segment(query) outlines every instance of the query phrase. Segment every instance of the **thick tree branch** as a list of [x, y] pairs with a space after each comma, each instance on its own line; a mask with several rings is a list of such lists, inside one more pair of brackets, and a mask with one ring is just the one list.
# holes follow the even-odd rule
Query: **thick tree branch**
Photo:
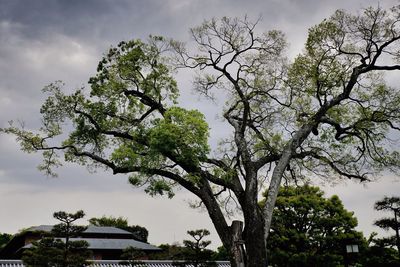
[[131, 96], [138, 97], [142, 103], [148, 106], [153, 109], [158, 110], [162, 115], [164, 114], [166, 110], [162, 104], [161, 103], [161, 102], [156, 101], [144, 93], [136, 90], [125, 90], [124, 93], [127, 96]]

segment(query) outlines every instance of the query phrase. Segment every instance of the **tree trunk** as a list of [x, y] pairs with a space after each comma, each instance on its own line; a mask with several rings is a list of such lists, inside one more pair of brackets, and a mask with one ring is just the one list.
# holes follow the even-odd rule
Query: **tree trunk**
[[397, 216], [397, 210], [394, 211], [395, 219], [395, 224], [396, 230], [395, 228], [396, 236], [396, 246], [398, 251], [399, 259], [399, 263], [400, 261], [400, 239], [399, 228], [399, 224]]
[[[243, 222], [239, 221], [233, 221], [231, 226], [232, 236], [232, 241], [233, 245], [231, 249], [230, 248], [230, 253], [232, 256], [231, 265], [232, 266], [241, 267], [245, 267], [245, 252], [243, 248], [244, 243], [242, 238], [242, 234]], [[232, 262], [233, 260], [234, 262], [233, 264]]]
[[[285, 171], [290, 162], [292, 156], [296, 149], [298, 148], [311, 132], [313, 128], [317, 125], [315, 122], [311, 122], [305, 125], [295, 133], [292, 139], [286, 146], [284, 149], [281, 157], [274, 169], [272, 175], [270, 184], [268, 189], [265, 206], [263, 211], [265, 220], [264, 225], [264, 230], [265, 240], [267, 240], [272, 220], [272, 215], [282, 178]], [[320, 111], [319, 117], [325, 114], [326, 110]]]
[[230, 250], [231, 256], [231, 266], [240, 267], [262, 267], [267, 265], [267, 261], [266, 254], [264, 249], [265, 245], [264, 235], [259, 233], [263, 231], [263, 222], [262, 217], [256, 216], [256, 220], [248, 221], [246, 226], [244, 230], [244, 236], [242, 236], [242, 231], [243, 223], [240, 221], [233, 221], [231, 226], [232, 234], [232, 241], [233, 245]]
[[244, 232], [244, 238], [246, 250], [246, 267], [262, 267], [267, 266], [267, 254], [265, 249], [266, 245], [266, 241], [263, 234], [264, 228], [264, 220], [262, 216], [260, 211], [258, 215], [246, 220], [246, 224]]
[[203, 185], [202, 190], [199, 195], [207, 209], [209, 215], [220, 238], [224, 246], [227, 250], [229, 252], [231, 267], [243, 267], [246, 265], [242, 264], [245, 258], [243, 249], [239, 247], [240, 243], [242, 239], [242, 224], [238, 221], [234, 221], [229, 227], [218, 203], [214, 197], [210, 186], [208, 182], [204, 181]]
[[[227, 229], [219, 207], [212, 203], [211, 199], [205, 198], [205, 202], [208, 212], [225, 247], [229, 251], [231, 267], [262, 267], [266, 266], [267, 260], [265, 248], [265, 241], [263, 233], [263, 226], [264, 222], [261, 210], [257, 209], [252, 212], [246, 212], [245, 219], [246, 226], [244, 230], [244, 236], [242, 236], [243, 230], [243, 223], [239, 221], [233, 221], [231, 226]], [[249, 208], [248, 211], [252, 209]]]

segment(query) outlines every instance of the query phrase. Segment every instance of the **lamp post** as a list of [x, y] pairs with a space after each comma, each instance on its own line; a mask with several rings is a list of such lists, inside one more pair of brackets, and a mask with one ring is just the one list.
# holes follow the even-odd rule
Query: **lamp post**
[[346, 245], [345, 262], [345, 267], [349, 267], [350, 260], [348, 259], [351, 259], [353, 254], [355, 253], [359, 253], [359, 248], [357, 244], [349, 244], [347, 245]]

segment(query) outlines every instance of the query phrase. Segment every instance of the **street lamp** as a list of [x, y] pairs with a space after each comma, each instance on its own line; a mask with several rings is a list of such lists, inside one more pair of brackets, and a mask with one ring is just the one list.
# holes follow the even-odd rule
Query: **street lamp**
[[345, 266], [348, 267], [349, 267], [349, 262], [352, 262], [349, 259], [353, 258], [351, 254], [358, 253], [359, 253], [359, 248], [357, 244], [348, 244], [350, 245], [346, 245], [345, 263]]
[[358, 245], [346, 245], [346, 252], [349, 253], [358, 253], [359, 251]]

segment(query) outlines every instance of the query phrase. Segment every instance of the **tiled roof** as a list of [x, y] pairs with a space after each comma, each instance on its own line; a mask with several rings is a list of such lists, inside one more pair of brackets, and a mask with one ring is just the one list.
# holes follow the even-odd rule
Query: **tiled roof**
[[87, 229], [83, 232], [88, 233], [98, 233], [117, 234], [127, 234], [132, 235], [132, 233], [122, 229], [114, 227], [103, 226], [101, 227], [89, 225]]
[[[102, 238], [70, 238], [71, 241], [85, 240], [89, 243], [89, 247], [87, 248], [94, 250], [98, 249], [117, 250], [122, 250], [131, 247], [142, 250], [153, 250], [151, 251], [161, 250], [161, 249], [150, 244], [134, 240], [135, 239], [122, 239]], [[32, 244], [28, 244], [23, 248], [28, 248], [32, 246]]]
[[[102, 239], [86, 238], [82, 238], [82, 240], [86, 240], [89, 244], [89, 249], [125, 249], [130, 246], [141, 250], [162, 250], [159, 248], [151, 245], [147, 243], [142, 242], [131, 239]], [[72, 237], [71, 241], [75, 240]]]
[[[151, 267], [172, 267], [174, 266], [172, 261], [141, 261], [141, 265], [134, 265], [138, 267], [140, 266]], [[102, 261], [92, 261], [92, 264], [89, 266], [98, 267], [126, 267], [130, 265], [123, 265], [118, 262], [120, 261], [109, 261], [106, 260]], [[0, 260], [0, 267], [24, 267], [22, 261], [18, 260]], [[230, 263], [226, 261], [217, 261], [217, 267], [230, 267]], [[187, 267], [193, 266], [191, 265], [187, 265]]]
[[[132, 235], [131, 233], [125, 230], [114, 227], [101, 227], [90, 225], [89, 225], [87, 229], [83, 232], [88, 233], [93, 233], [112, 234], [123, 234]], [[38, 226], [34, 226], [27, 229], [27, 231], [40, 231], [49, 232], [52, 230], [53, 226], [51, 225], [40, 225]]]

